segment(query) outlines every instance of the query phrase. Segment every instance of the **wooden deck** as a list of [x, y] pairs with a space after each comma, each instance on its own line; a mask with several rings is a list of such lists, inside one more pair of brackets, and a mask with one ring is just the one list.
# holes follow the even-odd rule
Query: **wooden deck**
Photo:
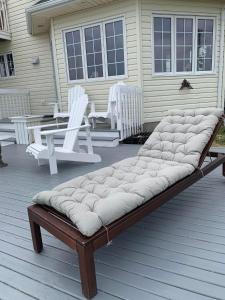
[[[114, 240], [112, 246], [100, 249], [96, 253], [96, 260], [97, 278], [99, 291], [96, 300], [122, 299], [131, 300], [160, 300], [165, 299], [182, 300], [225, 299], [225, 178], [221, 176], [221, 170], [219, 169], [179, 195]], [[9, 167], [0, 170], [0, 299], [15, 300], [40, 299], [56, 300], [84, 299], [81, 293], [79, 272], [76, 254], [60, 242], [45, 232], [43, 238], [45, 248], [42, 254], [38, 255], [33, 252], [26, 209], [33, 195], [38, 191], [49, 189], [64, 181], [132, 155], [136, 154], [138, 146], [122, 145], [116, 148], [98, 150], [103, 159], [102, 163], [90, 165], [65, 163], [59, 165], [59, 175], [50, 177], [47, 166], [39, 168], [34, 160], [26, 155], [22, 146], [11, 145], [3, 148], [3, 156], [5, 161], [9, 163]]]

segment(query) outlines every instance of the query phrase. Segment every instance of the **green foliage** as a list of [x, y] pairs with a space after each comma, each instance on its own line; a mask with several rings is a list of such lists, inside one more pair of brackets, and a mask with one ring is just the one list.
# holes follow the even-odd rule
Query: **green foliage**
[[215, 142], [214, 141], [215, 146], [225, 146], [225, 126], [223, 126], [218, 133], [216, 137]]

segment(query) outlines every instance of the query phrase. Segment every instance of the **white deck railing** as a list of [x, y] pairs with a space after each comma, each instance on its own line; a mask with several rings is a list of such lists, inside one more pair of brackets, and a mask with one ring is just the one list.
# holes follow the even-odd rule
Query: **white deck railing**
[[10, 30], [9, 26], [8, 13], [7, 9], [6, 0], [0, 0], [0, 30], [2, 31], [9, 32]]
[[118, 97], [117, 106], [116, 111], [117, 109], [117, 128], [120, 132], [120, 139], [123, 140], [132, 135], [137, 134], [142, 131], [143, 127], [143, 98], [142, 91], [140, 88], [132, 86], [122, 86], [122, 84], [119, 88], [120, 91]]
[[21, 116], [28, 115], [31, 113], [30, 104], [30, 94], [28, 90], [16, 89], [0, 89], [0, 119], [2, 119], [15, 116]]

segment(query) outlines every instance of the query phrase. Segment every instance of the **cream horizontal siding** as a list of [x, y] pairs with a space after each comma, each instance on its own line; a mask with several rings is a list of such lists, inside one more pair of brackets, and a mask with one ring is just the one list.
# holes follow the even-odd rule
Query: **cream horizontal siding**
[[[55, 42], [56, 46], [57, 60], [60, 88], [63, 106], [65, 108], [67, 104], [67, 99], [68, 87], [75, 85], [73, 84], [69, 84], [67, 79], [64, 48], [62, 36], [62, 30], [69, 28], [75, 28], [84, 25], [88, 23], [93, 24], [101, 21], [102, 20], [112, 19], [120, 17], [125, 17], [126, 33], [126, 42], [128, 61], [128, 78], [122, 80], [126, 83], [138, 85], [137, 62], [137, 39], [138, 39], [136, 27], [136, 0], [129, 0], [125, 1], [117, 0], [111, 3], [92, 8], [63, 16], [57, 17], [53, 20], [54, 26]], [[84, 82], [80, 83], [85, 89], [88, 94], [90, 99], [95, 101], [98, 110], [105, 110], [107, 107], [108, 94], [110, 86], [118, 81], [116, 80], [96, 80], [89, 82]]]
[[[49, 39], [49, 35], [48, 33], [37, 36], [32, 36], [28, 34], [27, 29], [25, 9], [33, 4], [36, 1], [22, 0], [19, 1], [15, 0], [7, 0], [8, 7], [10, 28], [12, 35], [12, 41], [0, 41], [0, 53], [4, 53], [11, 50], [13, 53], [16, 76], [15, 78], [4, 79], [0, 80], [0, 88], [24, 88], [30, 90], [32, 114], [37, 114], [51, 112], [52, 108], [48, 105], [48, 103], [56, 100], [54, 81], [52, 62]], [[40, 64], [36, 66], [32, 65], [32, 57], [36, 56], [39, 56], [40, 60]]]
[[[217, 105], [218, 89], [218, 65], [220, 49], [220, 16], [222, 5], [216, 1], [189, 1], [167, 0], [139, 0], [141, 3], [141, 24], [142, 60], [142, 69], [144, 96], [144, 108], [145, 122], [152, 122], [160, 120], [163, 114], [169, 109], [179, 108], [183, 109], [201, 107], [213, 107]], [[211, 16], [216, 16], [216, 43], [215, 54], [216, 58], [215, 65], [215, 74], [203, 75], [186, 75], [170, 76], [152, 75], [153, 71], [152, 26], [152, 14], [161, 12], [166, 14]], [[193, 87], [193, 90], [181, 91], [179, 89], [184, 78], [186, 78], [190, 82]]]

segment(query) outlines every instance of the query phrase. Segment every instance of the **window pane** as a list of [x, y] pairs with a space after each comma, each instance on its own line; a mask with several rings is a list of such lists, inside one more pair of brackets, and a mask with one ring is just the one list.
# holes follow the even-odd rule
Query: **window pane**
[[114, 26], [115, 34], [118, 35], [122, 35], [123, 33], [123, 22], [121, 21], [116, 21], [115, 23], [114, 21]]
[[162, 68], [162, 64], [163, 60], [155, 60], [155, 72], [157, 72], [161, 73], [163, 69]]
[[198, 25], [197, 46], [197, 71], [212, 71], [212, 63], [213, 43], [213, 20], [209, 19], [199, 19], [198, 21]]
[[162, 32], [162, 30], [163, 18], [159, 17], [154, 17], [154, 31], [156, 32], [159, 31], [157, 32]]
[[0, 55], [0, 77], [7, 77], [6, 69], [4, 57], [3, 55]]
[[100, 39], [101, 37], [100, 30], [100, 26], [97, 26], [93, 27], [93, 38], [96, 39]]
[[176, 21], [176, 71], [179, 72], [190, 72], [192, 71], [193, 49], [193, 19], [189, 18], [177, 18]]
[[117, 21], [108, 23], [105, 25], [106, 39], [107, 62], [108, 64], [108, 76], [113, 76], [124, 75], [125, 73], [124, 51], [124, 46], [123, 25], [123, 21], [121, 20], [122, 21]]
[[65, 37], [66, 35], [66, 41], [67, 45], [72, 44], [73, 44], [73, 33], [71, 32], [67, 32], [69, 33], [66, 33]]
[[81, 52], [81, 47], [80, 30], [76, 30], [74, 31], [65, 33], [66, 41], [67, 56], [69, 75], [69, 79], [72, 80], [79, 80], [84, 78], [83, 75], [83, 62]]
[[154, 51], [155, 71], [156, 73], [167, 72], [171, 72], [171, 18], [165, 17], [154, 17], [154, 44], [155, 46]]
[[87, 28], [84, 30], [85, 36], [86, 56], [88, 72], [88, 78], [92, 78], [103, 77], [102, 53], [101, 36], [100, 25], [95, 26]]
[[13, 57], [12, 53], [10, 53], [6, 55], [8, 67], [8, 70], [9, 76], [15, 76], [15, 71]]

